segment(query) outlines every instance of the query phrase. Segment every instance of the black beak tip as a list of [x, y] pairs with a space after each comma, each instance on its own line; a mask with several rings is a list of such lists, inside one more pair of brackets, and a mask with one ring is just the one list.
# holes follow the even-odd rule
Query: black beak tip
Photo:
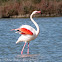
[[42, 12], [41, 13], [42, 15]]

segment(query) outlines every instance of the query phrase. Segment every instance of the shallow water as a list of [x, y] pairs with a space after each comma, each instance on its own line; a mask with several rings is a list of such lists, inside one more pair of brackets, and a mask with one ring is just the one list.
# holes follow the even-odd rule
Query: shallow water
[[40, 28], [40, 32], [37, 38], [34, 40], [30, 42], [30, 54], [28, 55], [26, 55], [27, 51], [27, 44], [24, 50], [22, 57], [21, 55], [21, 51], [24, 44], [24, 42], [21, 42], [17, 44], [16, 43], [17, 40], [20, 35], [15, 33], [13, 32], [15, 31], [9, 31], [12, 29], [17, 28], [23, 24], [23, 25], [26, 24], [27, 24], [35, 28], [36, 30], [36, 28], [32, 22], [31, 22], [29, 18], [24, 18], [10, 19], [12, 18], [8, 19], [0, 19], [0, 62], [6, 62], [10, 61], [14, 62], [18, 61], [16, 62], [62, 62], [62, 17], [51, 17], [53, 18], [47, 17], [49, 18], [34, 18], [34, 19], [38, 24]]

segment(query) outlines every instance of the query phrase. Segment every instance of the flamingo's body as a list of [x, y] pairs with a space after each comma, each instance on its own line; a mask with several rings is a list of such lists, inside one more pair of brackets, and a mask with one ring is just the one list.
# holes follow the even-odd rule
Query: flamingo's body
[[[22, 25], [19, 29], [19, 31], [23, 31], [22, 32], [18, 34], [22, 34], [18, 39], [16, 43], [21, 42], [21, 41], [28, 42], [36, 38], [36, 30], [30, 26], [28, 25]], [[25, 32], [23, 32], [24, 29]]]
[[37, 29], [37, 31], [32, 27], [28, 25], [23, 25], [20, 27], [16, 29], [12, 29], [12, 30], [16, 30], [18, 32], [16, 33], [22, 34], [18, 39], [16, 43], [23, 41], [25, 42], [25, 43], [21, 52], [22, 55], [23, 53], [23, 51], [27, 41], [28, 43], [28, 47], [27, 54], [29, 54], [29, 43], [30, 41], [35, 39], [38, 35], [39, 33], [39, 27], [37, 23], [32, 19], [32, 15], [37, 13], [41, 13], [41, 11], [35, 11], [31, 14], [30, 18], [31, 20], [35, 25]]

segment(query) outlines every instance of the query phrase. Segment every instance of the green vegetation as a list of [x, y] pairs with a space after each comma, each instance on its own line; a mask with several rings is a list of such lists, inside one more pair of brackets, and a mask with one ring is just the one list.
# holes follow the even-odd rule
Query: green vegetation
[[42, 16], [62, 16], [62, 0], [0, 0], [0, 18], [10, 17], [16, 15], [20, 15], [31, 14], [31, 12], [35, 10], [39, 10], [42, 11]]

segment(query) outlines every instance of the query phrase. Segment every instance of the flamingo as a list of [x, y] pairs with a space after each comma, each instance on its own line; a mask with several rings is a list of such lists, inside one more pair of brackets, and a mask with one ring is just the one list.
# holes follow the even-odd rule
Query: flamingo
[[23, 41], [24, 43], [25, 41], [25, 43], [22, 49], [21, 54], [22, 56], [23, 52], [23, 51], [27, 42], [28, 42], [28, 45], [27, 54], [29, 54], [29, 43], [32, 39], [33, 40], [38, 36], [39, 32], [39, 27], [37, 23], [33, 20], [32, 16], [37, 13], [41, 13], [41, 11], [33, 11], [31, 15], [30, 16], [31, 21], [33, 22], [37, 29], [36, 31], [33, 27], [32, 27], [28, 25], [23, 25], [16, 29], [11, 29], [16, 31], [16, 33], [22, 34], [18, 39], [16, 43], [16, 44]]

